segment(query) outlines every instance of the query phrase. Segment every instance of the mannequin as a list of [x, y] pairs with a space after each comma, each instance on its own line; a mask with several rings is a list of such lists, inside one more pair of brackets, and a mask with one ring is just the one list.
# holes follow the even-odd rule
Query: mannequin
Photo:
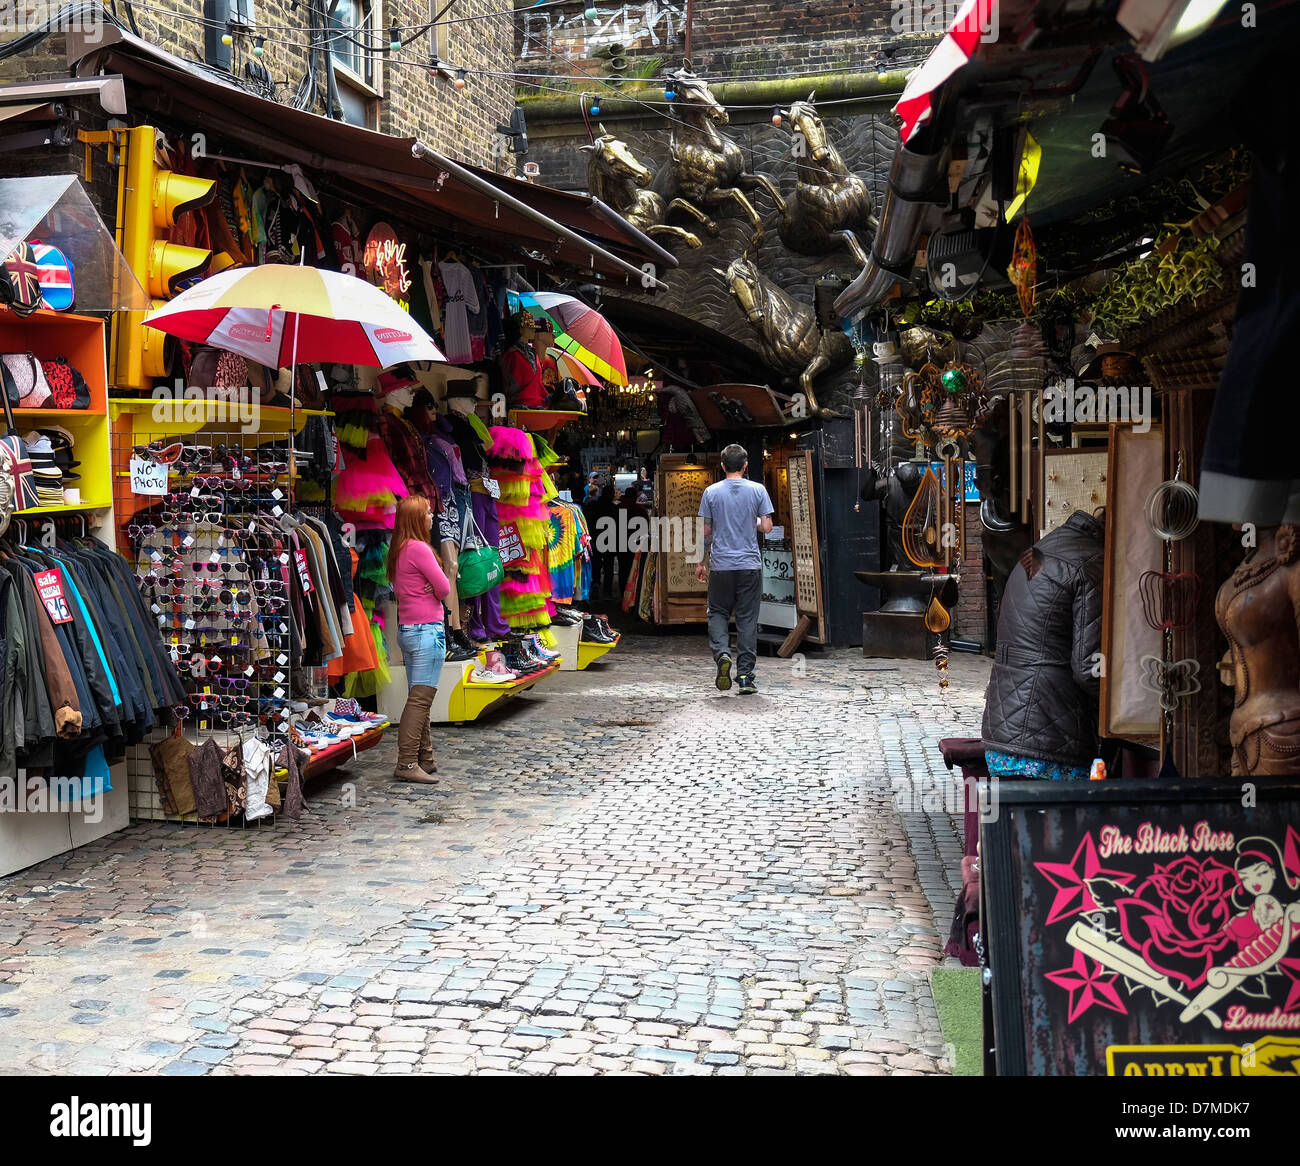
[[1216, 600], [1216, 618], [1229, 643], [1229, 652], [1220, 663], [1221, 677], [1235, 690], [1234, 709], [1229, 722], [1233, 776], [1279, 776], [1300, 774], [1300, 637], [1297, 632], [1297, 614], [1300, 608], [1300, 526], [1285, 525], [1258, 529], [1258, 542], [1219, 590]]

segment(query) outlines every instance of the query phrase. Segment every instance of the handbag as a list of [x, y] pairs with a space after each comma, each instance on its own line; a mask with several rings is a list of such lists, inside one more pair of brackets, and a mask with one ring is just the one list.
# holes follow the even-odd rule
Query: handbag
[[[501, 557], [497, 548], [488, 545], [473, 517], [472, 503], [466, 506], [462, 524], [461, 548], [458, 557], [457, 593], [459, 599], [469, 599], [485, 594], [504, 580], [505, 574]], [[478, 546], [467, 548], [471, 525], [478, 540]]]
[[7, 425], [7, 434], [0, 438], [0, 534], [6, 529], [13, 512], [38, 506], [41, 502], [36, 491], [33, 467], [24, 441], [17, 432], [7, 392], [0, 396]]
[[45, 308], [55, 311], [69, 311], [75, 304], [75, 282], [72, 264], [59, 248], [33, 239], [31, 245], [34, 259], [39, 273], [38, 278]]
[[52, 393], [41, 363], [31, 352], [0, 354], [0, 373], [3, 377], [6, 398], [11, 404], [21, 408], [41, 408], [51, 399]]
[[19, 317], [26, 317], [41, 307], [43, 301], [40, 280], [40, 271], [31, 247], [28, 243], [20, 241], [0, 267], [0, 302], [6, 305]]
[[63, 357], [50, 361], [41, 361], [41, 366], [52, 395], [49, 405], [53, 408], [83, 410], [89, 408], [91, 401], [90, 390], [81, 373]]

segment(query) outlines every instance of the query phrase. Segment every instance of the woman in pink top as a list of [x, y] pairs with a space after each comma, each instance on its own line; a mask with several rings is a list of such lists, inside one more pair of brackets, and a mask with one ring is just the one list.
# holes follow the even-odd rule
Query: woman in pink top
[[443, 600], [450, 592], [450, 584], [430, 543], [434, 515], [429, 500], [421, 495], [410, 495], [399, 502], [387, 562], [387, 574], [395, 589], [398, 608], [399, 640], [410, 687], [398, 728], [398, 762], [393, 776], [403, 780], [429, 784], [436, 783], [429, 715], [446, 652]]

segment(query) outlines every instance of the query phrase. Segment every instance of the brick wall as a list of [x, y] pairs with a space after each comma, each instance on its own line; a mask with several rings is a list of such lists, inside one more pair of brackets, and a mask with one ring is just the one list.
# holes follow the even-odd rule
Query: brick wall
[[[695, 70], [713, 77], [745, 80], [804, 73], [869, 70], [874, 67], [879, 46], [899, 40], [900, 30], [911, 32], [910, 17], [899, 17], [903, 0], [773, 0], [751, 4], [741, 0], [696, 0], [691, 27], [691, 58]], [[580, 0], [547, 5], [543, 10], [521, 7], [516, 20], [516, 54], [521, 72], [608, 75], [607, 59], [600, 54], [614, 43], [624, 46], [631, 76], [639, 66], [657, 57], [675, 69], [686, 53], [686, 0], [647, 0], [619, 5], [595, 3], [598, 18], [590, 21], [585, 14], [590, 5]]]
[[[514, 81], [509, 75], [513, 19], [498, 0], [460, 0], [449, 18], [458, 21], [450, 26], [443, 64], [468, 70], [467, 88], [456, 90], [450, 76], [427, 69], [433, 51], [430, 34], [423, 35], [384, 64], [387, 53], [379, 53], [378, 129], [388, 134], [420, 137], [434, 148], [460, 160], [499, 170], [503, 161], [494, 154], [495, 126], [508, 120], [514, 101]], [[231, 51], [233, 76], [244, 79], [246, 64], [259, 62], [270, 73], [276, 101], [290, 103], [307, 69], [309, 34], [305, 5], [288, 0], [255, 0], [257, 30], [237, 30]], [[203, 61], [205, 50], [201, 0], [152, 0], [150, 10], [134, 9], [141, 36], [146, 41], [187, 61]], [[64, 35], [56, 33], [23, 55], [0, 62], [0, 83], [68, 76]], [[425, 0], [388, 0], [380, 10], [379, 44], [386, 49], [390, 24], [413, 27], [428, 21], [431, 13]], [[326, 114], [322, 53], [316, 53], [320, 94], [312, 112]], [[45, 15], [47, 7], [19, 0], [18, 9], [27, 14], [27, 28], [33, 9]], [[261, 57], [253, 55], [254, 34], [266, 38]], [[12, 16], [1, 39], [9, 39]]]
[[979, 518], [979, 503], [968, 503], [966, 507], [966, 551], [963, 561], [957, 608], [954, 614], [954, 632], [960, 638], [983, 643], [987, 641], [987, 607], [982, 540], [983, 529]]

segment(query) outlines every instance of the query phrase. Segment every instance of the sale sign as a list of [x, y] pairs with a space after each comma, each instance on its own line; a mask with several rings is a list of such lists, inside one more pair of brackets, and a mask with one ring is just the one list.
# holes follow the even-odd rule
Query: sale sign
[[53, 623], [60, 624], [71, 622], [73, 617], [64, 592], [60, 569], [51, 569], [36, 573], [33, 577], [37, 591]]

